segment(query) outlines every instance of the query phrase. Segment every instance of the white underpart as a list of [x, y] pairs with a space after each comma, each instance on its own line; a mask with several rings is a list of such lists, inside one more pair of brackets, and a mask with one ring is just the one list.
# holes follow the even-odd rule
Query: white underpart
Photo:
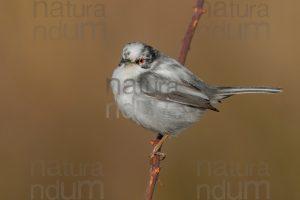
[[[135, 120], [135, 115], [133, 107], [134, 106], [134, 102], [133, 98], [140, 90], [137, 85], [137, 77], [141, 74], [143, 70], [137, 65], [133, 64], [128, 64], [128, 66], [123, 65], [121, 66], [116, 68], [113, 74], [112, 78], [114, 79], [111, 83], [113, 93], [116, 101], [121, 112], [127, 117], [132, 119]], [[136, 85], [133, 87], [129, 87], [129, 89], [133, 89], [135, 91], [131, 91], [127, 90], [125, 94], [124, 89], [126, 83], [132, 83], [132, 80], [135, 84]]]

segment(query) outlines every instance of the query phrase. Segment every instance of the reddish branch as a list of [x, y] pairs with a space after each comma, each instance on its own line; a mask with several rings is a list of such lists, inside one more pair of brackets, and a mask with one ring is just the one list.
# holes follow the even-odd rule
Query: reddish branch
[[[196, 0], [196, 5], [194, 9], [194, 13], [192, 17], [191, 21], [188, 27], [183, 40], [183, 45], [179, 55], [178, 60], [181, 64], [185, 64], [188, 52], [189, 52], [192, 39], [198, 24], [200, 18], [205, 12], [204, 7], [203, 9], [204, 0]], [[161, 169], [160, 164], [161, 160], [161, 156], [159, 155], [154, 155], [150, 160], [150, 165], [151, 165], [149, 177], [149, 181], [146, 193], [146, 200], [152, 200], [153, 195], [160, 171]], [[155, 140], [152, 144], [154, 147], [159, 141], [159, 140]]]
[[[160, 165], [161, 159], [159, 155], [155, 155], [151, 158], [150, 159], [150, 163], [151, 169], [150, 167], [149, 181], [146, 193], [146, 200], [152, 200], [153, 195], [158, 178], [161, 169]], [[155, 141], [151, 142], [152, 146], [155, 146], [159, 141], [157, 138]]]
[[181, 64], [185, 64], [188, 52], [190, 49], [191, 42], [196, 29], [199, 21], [200, 17], [206, 12], [204, 8], [203, 9], [204, 0], [196, 0], [196, 5], [194, 9], [194, 13], [192, 17], [192, 19], [188, 27], [183, 41], [183, 45], [181, 49], [180, 56], [179, 54], [178, 60]]

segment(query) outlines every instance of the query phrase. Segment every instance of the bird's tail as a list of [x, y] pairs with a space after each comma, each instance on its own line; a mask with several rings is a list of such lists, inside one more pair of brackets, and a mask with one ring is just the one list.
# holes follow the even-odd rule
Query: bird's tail
[[281, 88], [265, 87], [217, 87], [217, 91], [215, 95], [215, 99], [217, 100], [221, 100], [225, 98], [229, 97], [236, 94], [240, 94], [255, 93], [269, 93], [273, 94], [274, 93], [278, 93], [282, 91], [282, 89]]

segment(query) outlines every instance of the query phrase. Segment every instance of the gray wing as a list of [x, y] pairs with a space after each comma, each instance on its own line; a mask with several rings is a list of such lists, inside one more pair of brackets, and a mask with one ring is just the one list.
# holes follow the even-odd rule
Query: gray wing
[[219, 111], [211, 105], [209, 97], [200, 89], [194, 86], [187, 81], [182, 80], [178, 77], [170, 76], [164, 73], [158, 73], [154, 71], [149, 71], [140, 75], [138, 82], [140, 85], [141, 91], [148, 96], [164, 101], [174, 102], [179, 104], [186, 105], [192, 107], [204, 109], [210, 109], [215, 111]]
[[217, 88], [213, 86], [208, 85], [203, 81], [196, 76], [188, 69], [184, 66], [182, 65], [176, 60], [165, 55], [162, 55], [153, 65], [152, 70], [153, 72], [161, 75], [168, 78], [173, 81], [177, 81], [181, 82], [198, 91], [204, 94], [211, 99], [212, 98], [213, 98], [217, 91]]

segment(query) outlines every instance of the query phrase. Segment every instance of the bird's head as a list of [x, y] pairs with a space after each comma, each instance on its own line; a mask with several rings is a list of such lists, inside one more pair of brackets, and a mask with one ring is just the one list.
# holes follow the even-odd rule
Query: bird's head
[[159, 56], [159, 52], [157, 50], [147, 44], [136, 42], [133, 43], [129, 43], [124, 46], [122, 53], [122, 58], [120, 64], [120, 66], [125, 63], [125, 67], [130, 66], [138, 66], [144, 69], [148, 69], [151, 68], [151, 63]]

